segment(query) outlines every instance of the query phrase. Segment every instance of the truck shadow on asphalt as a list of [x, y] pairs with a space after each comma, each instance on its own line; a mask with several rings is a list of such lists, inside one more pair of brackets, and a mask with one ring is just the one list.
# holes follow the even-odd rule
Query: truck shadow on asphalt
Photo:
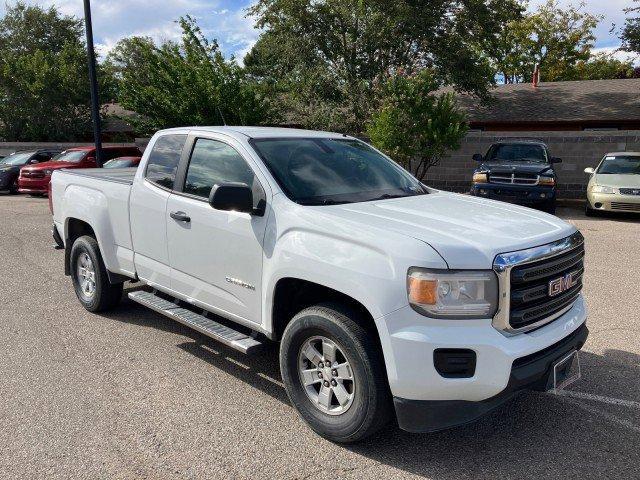
[[[639, 478], [640, 450], [640, 355], [618, 350], [608, 350], [603, 355], [581, 352], [583, 380], [570, 388], [577, 395], [569, 397], [538, 393], [524, 393], [474, 423], [445, 431], [428, 434], [409, 434], [392, 425], [363, 443], [344, 447], [352, 453], [409, 473], [430, 478], [451, 480], [463, 478], [607, 478], [616, 477]], [[104, 316], [109, 319], [178, 334], [190, 339], [176, 345], [182, 350], [285, 404], [290, 405], [280, 377], [277, 346], [269, 343], [264, 352], [253, 356], [245, 356], [194, 331], [125, 299], [121, 308]], [[622, 405], [588, 398], [589, 394], [611, 400], [622, 399]], [[579, 398], [580, 392], [587, 393], [586, 398]], [[637, 406], [624, 405], [625, 401]]]

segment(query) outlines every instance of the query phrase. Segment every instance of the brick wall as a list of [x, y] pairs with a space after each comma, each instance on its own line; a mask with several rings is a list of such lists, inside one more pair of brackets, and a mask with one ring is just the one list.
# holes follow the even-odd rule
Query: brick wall
[[474, 153], [486, 153], [492, 142], [512, 138], [534, 138], [544, 141], [548, 146], [552, 156], [559, 157], [564, 161], [556, 166], [558, 178], [558, 190], [560, 198], [584, 198], [588, 176], [582, 171], [587, 167], [595, 167], [606, 153], [617, 151], [640, 151], [640, 131], [619, 131], [593, 132], [586, 131], [582, 132], [470, 132], [463, 141], [459, 150], [450, 153], [449, 157], [442, 160], [438, 166], [434, 167], [428, 172], [425, 183], [436, 188], [460, 192], [469, 191], [472, 173], [477, 164], [471, 158]]

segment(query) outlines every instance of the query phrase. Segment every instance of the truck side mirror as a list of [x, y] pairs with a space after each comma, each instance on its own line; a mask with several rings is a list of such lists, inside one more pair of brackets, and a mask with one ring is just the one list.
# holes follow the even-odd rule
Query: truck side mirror
[[557, 157], [551, 157], [550, 161], [552, 164], [555, 163], [562, 163], [562, 159]]
[[224, 183], [214, 185], [209, 196], [209, 204], [215, 209], [225, 211], [237, 211], [252, 214], [254, 213], [253, 202], [253, 194], [251, 188], [247, 185], [243, 183]]
[[584, 169], [584, 173], [590, 174], [594, 174], [595, 173], [595, 169], [591, 167], [589, 167]]
[[472, 159], [477, 162], [482, 162], [484, 159], [483, 155], [478, 153], [477, 153], [472, 156]]

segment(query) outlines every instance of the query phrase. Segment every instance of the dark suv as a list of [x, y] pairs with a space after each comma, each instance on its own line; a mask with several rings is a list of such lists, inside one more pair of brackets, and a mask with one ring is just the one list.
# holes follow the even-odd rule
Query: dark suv
[[58, 155], [61, 151], [60, 149], [43, 149], [38, 150], [15, 152], [4, 158], [0, 158], [0, 191], [7, 191], [11, 193], [17, 193], [18, 187], [18, 179], [21, 167], [28, 165], [33, 165], [51, 160], [54, 156]]
[[538, 208], [550, 213], [555, 213], [556, 205], [556, 174], [554, 168], [554, 163], [560, 163], [561, 159], [550, 156], [547, 146], [543, 142], [531, 140], [510, 140], [492, 144], [486, 155], [476, 154], [472, 158], [481, 165], [474, 171], [471, 195], [510, 202]]

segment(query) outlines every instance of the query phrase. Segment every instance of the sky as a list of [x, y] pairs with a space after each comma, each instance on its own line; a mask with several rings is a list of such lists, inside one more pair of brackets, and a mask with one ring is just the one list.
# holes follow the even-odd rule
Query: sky
[[[105, 54], [122, 38], [133, 35], [149, 36], [158, 41], [178, 38], [179, 30], [174, 21], [187, 13], [196, 18], [208, 38], [216, 38], [222, 50], [227, 56], [234, 55], [241, 61], [244, 55], [252, 48], [260, 32], [254, 28], [254, 20], [246, 15], [246, 8], [251, 5], [252, 0], [92, 0], [92, 8], [95, 42], [101, 54]], [[621, 42], [611, 30], [614, 24], [618, 29], [624, 22], [623, 9], [631, 4], [633, 0], [584, 0], [584, 9], [592, 14], [604, 15], [604, 19], [596, 29], [596, 51], [614, 52]], [[83, 16], [83, 0], [26, 0], [26, 3], [48, 6], [55, 4], [62, 13]], [[545, 0], [530, 0], [530, 10]], [[565, 6], [571, 3], [578, 5], [579, 1], [560, 0], [560, 4]], [[4, 0], [0, 0], [0, 16], [4, 10]], [[617, 56], [624, 58], [628, 55], [620, 52]]]

